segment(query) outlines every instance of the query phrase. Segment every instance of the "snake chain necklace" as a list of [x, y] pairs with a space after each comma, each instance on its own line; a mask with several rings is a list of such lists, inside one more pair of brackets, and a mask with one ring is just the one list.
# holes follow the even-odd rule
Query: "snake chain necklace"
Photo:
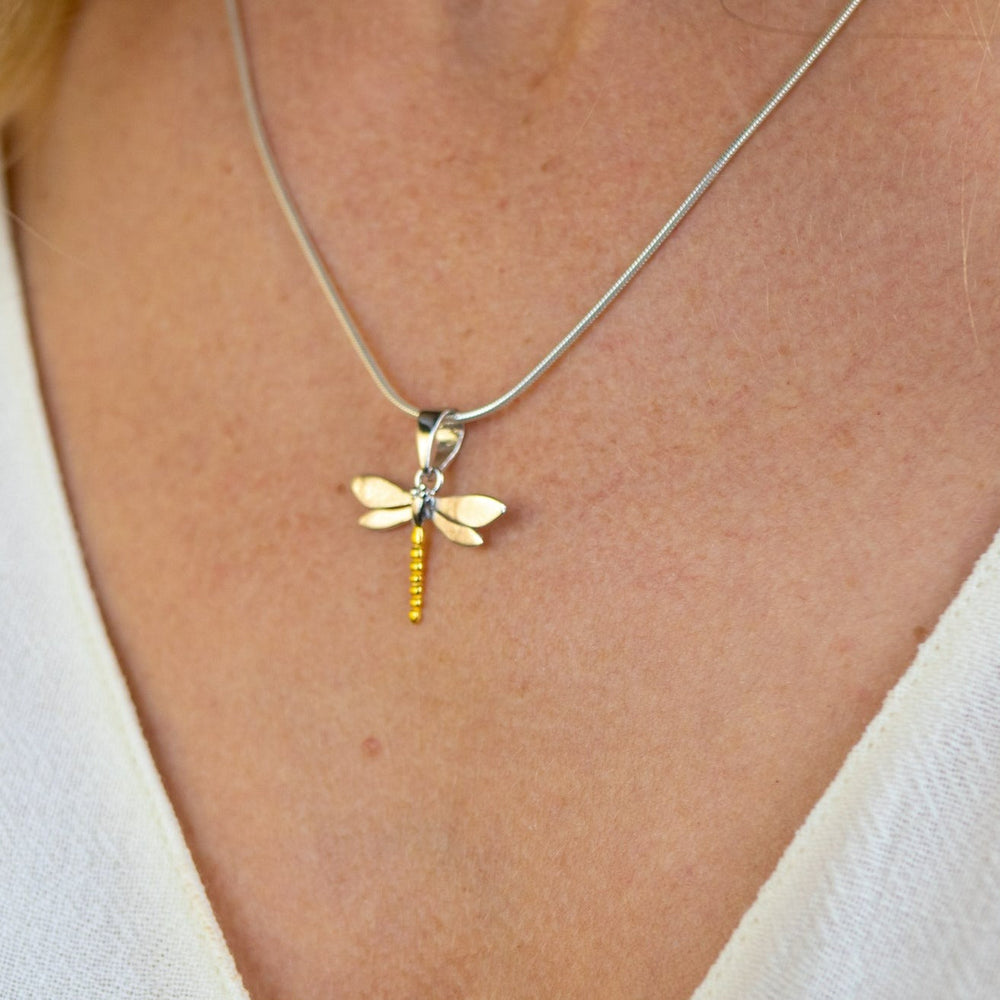
[[355, 477], [350, 484], [355, 496], [367, 510], [360, 518], [361, 525], [377, 530], [411, 523], [409, 621], [419, 624], [423, 614], [427, 523], [432, 523], [450, 540], [469, 547], [483, 544], [478, 530], [505, 513], [504, 503], [484, 495], [438, 496], [444, 481], [443, 470], [456, 457], [465, 435], [465, 425], [498, 412], [531, 387], [596, 321], [652, 257], [733, 158], [795, 86], [851, 17], [863, 0], [850, 1], [793, 72], [714, 163], [644, 249], [570, 331], [512, 387], [492, 401], [464, 412], [451, 409], [424, 410], [403, 398], [391, 384], [374, 357], [340, 293], [289, 190], [268, 140], [255, 90], [238, 0], [226, 1], [241, 90], [253, 137], [272, 189], [292, 231], [346, 336], [382, 394], [396, 407], [417, 421], [418, 469], [409, 490], [381, 477], [369, 475]]

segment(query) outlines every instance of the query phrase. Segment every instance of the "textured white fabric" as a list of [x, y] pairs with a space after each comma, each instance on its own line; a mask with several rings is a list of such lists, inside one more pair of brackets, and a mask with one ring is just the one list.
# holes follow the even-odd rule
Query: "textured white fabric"
[[996, 1000], [1000, 997], [1000, 535], [986, 553], [811, 814], [695, 996], [695, 1000], [825, 998], [847, 1000]]
[[[247, 999], [149, 754], [92, 596], [44, 423], [11, 251], [0, 234], [0, 998], [6, 1000], [114, 1000], [118, 998]], [[796, 838], [699, 990], [695, 1000], [997, 1000], [1000, 985], [1000, 539], [979, 565]]]
[[98, 615], [65, 502], [39, 399], [12, 256], [5, 232], [0, 237], [0, 997], [4, 1000], [112, 1000], [194, 1000], [247, 998], [210, 908], [138, 726], [136, 716]]

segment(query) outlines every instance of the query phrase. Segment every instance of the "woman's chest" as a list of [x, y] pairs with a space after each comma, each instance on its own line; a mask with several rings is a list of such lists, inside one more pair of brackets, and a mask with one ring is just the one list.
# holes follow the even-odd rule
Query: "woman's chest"
[[[36, 334], [69, 489], [98, 592], [162, 772], [233, 950], [255, 995], [593, 996], [689, 995], [837, 767], [1000, 523], [994, 405], [998, 393], [997, 190], [989, 187], [988, 129], [873, 113], [843, 118], [825, 134], [818, 104], [711, 198], [598, 328], [516, 406], [476, 426], [446, 480], [449, 492], [495, 494], [509, 505], [480, 552], [463, 550], [433, 532], [426, 560], [425, 622], [407, 622], [409, 544], [404, 531], [371, 536], [356, 526], [350, 476], [371, 472], [408, 484], [417, 466], [410, 423], [385, 407], [345, 346], [328, 342], [330, 320], [260, 199], [249, 223], [239, 196], [258, 189], [246, 149], [229, 188], [206, 174], [177, 206], [165, 197], [153, 228], [146, 195], [129, 188], [75, 166], [62, 204], [26, 193], [25, 215], [73, 251], [59, 256], [24, 241]], [[429, 226], [408, 246], [424, 254], [349, 254], [344, 276], [390, 370], [436, 405], [462, 405], [507, 387], [584, 295], [577, 277], [606, 257], [581, 235], [560, 242], [529, 223], [533, 214], [565, 233], [574, 215], [530, 194], [514, 216], [463, 244], [461, 177], [442, 178], [409, 208]], [[405, 224], [345, 217], [346, 246], [399, 245]], [[142, 175], [180, 182], [138, 139], [120, 158], [145, 157]], [[79, 206], [106, 206], [101, 240]]]

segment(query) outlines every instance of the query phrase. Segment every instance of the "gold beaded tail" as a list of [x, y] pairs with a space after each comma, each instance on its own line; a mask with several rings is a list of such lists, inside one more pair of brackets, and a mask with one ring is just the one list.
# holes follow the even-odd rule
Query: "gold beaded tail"
[[414, 525], [411, 532], [409, 606], [409, 620], [414, 623], [420, 623], [422, 619], [424, 579], [425, 543], [425, 532], [423, 527], [419, 525]]

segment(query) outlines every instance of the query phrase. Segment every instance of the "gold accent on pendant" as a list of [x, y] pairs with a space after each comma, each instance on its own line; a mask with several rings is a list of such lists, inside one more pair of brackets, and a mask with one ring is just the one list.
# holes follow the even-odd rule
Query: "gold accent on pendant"
[[425, 552], [425, 533], [423, 527], [419, 525], [414, 525], [411, 532], [410, 569], [410, 601], [409, 620], [416, 625], [422, 621], [424, 564]]

